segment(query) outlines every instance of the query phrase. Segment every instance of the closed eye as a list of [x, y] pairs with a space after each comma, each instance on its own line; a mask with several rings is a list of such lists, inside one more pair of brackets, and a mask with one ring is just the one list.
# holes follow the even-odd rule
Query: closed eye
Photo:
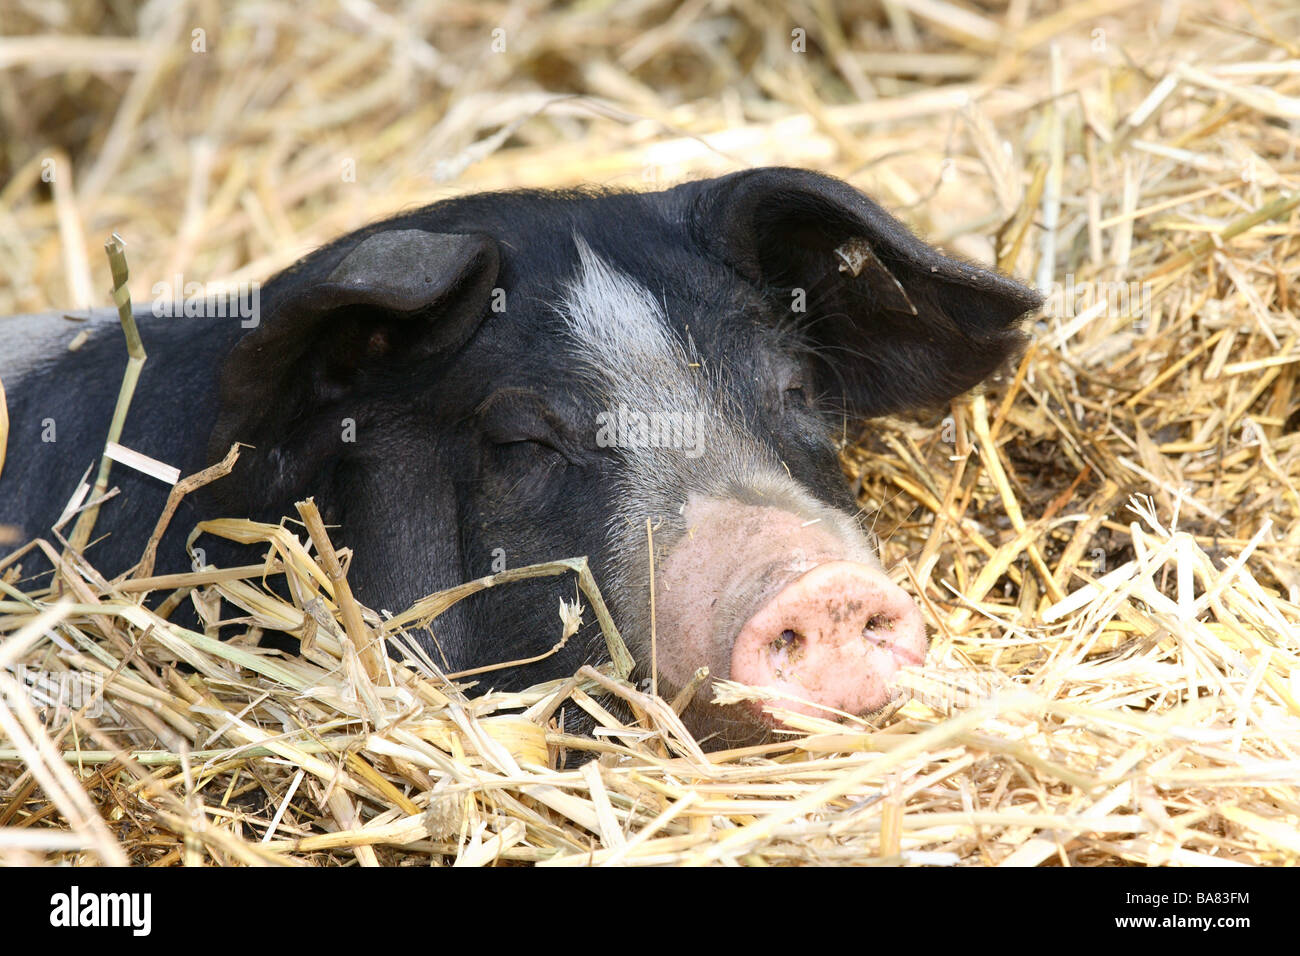
[[484, 437], [496, 447], [503, 448], [515, 445], [537, 445], [566, 456], [562, 422], [541, 396], [522, 389], [506, 388], [495, 393], [479, 406], [477, 413]]
[[[559, 453], [563, 454], [562, 449], [558, 447], [558, 443], [548, 436], [525, 434], [502, 433], [489, 435], [492, 444], [499, 449], [507, 449], [517, 446], [538, 446]], [[514, 450], [524, 450], [519, 447]]]
[[782, 394], [782, 409], [787, 410], [794, 408], [811, 408], [811, 400], [807, 390], [801, 383], [786, 388]]
[[517, 495], [525, 499], [538, 497], [550, 486], [549, 479], [556, 470], [566, 468], [569, 463], [562, 453], [540, 442], [523, 440], [493, 445], [494, 470], [497, 480], [507, 482], [499, 496], [501, 503], [510, 500]]

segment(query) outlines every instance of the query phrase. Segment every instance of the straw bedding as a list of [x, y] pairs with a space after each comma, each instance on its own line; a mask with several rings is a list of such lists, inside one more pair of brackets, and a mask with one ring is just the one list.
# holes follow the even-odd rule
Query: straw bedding
[[[1291, 4], [894, 0], [878, 3], [486, 4], [403, 5], [341, 0], [304, 16], [293, 3], [148, 5], [131, 21], [112, 4], [78, 12], [8, 3], [0, 46], [0, 112], [11, 135], [0, 147], [0, 315], [99, 303], [122, 278], [96, 250], [113, 229], [126, 236], [134, 301], [150, 302], [153, 281], [176, 274], [237, 281], [263, 278], [318, 243], [387, 213], [467, 190], [596, 182], [639, 189], [756, 164], [792, 163], [836, 173], [876, 196], [933, 241], [1049, 289], [1049, 305], [1019, 366], [937, 418], [876, 421], [846, 443], [843, 461], [898, 581], [917, 597], [936, 638], [926, 667], [904, 677], [911, 698], [875, 726], [790, 717], [800, 732], [765, 747], [705, 754], [666, 703], [621, 680], [618, 665], [515, 694], [486, 693], [491, 675], [446, 675], [415, 649], [409, 636], [469, 590], [539, 573], [573, 577], [576, 602], [555, 619], [557, 642], [581, 615], [599, 618], [616, 660], [623, 644], [585, 564], [571, 555], [426, 599], [386, 622], [349, 594], [345, 563], [309, 502], [280, 527], [213, 521], [206, 532], [267, 544], [266, 565], [107, 580], [53, 534], [38, 545], [59, 567], [54, 580], [25, 578], [11, 557], [0, 572], [0, 861], [153, 865], [818, 864], [1293, 866], [1300, 858], [1300, 338], [1295, 308], [1300, 267], [1300, 12]], [[140, 603], [150, 593], [211, 608], [219, 594], [246, 613], [247, 634], [227, 643], [177, 628]], [[304, 638], [298, 658], [258, 648], [268, 628]], [[595, 717], [593, 737], [564, 735], [561, 716], [576, 707]], [[264, 587], [265, 576], [284, 575], [291, 602]], [[381, 652], [381, 641], [413, 648], [404, 664]]]

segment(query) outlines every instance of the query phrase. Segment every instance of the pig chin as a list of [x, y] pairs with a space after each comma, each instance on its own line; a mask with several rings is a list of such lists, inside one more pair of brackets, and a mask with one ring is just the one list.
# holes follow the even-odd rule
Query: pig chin
[[753, 741], [785, 725], [765, 708], [777, 708], [834, 719], [837, 711], [864, 717], [885, 708], [894, 695], [893, 678], [901, 666], [922, 664], [929, 642], [920, 613], [910, 597], [887, 578], [861, 532], [842, 512], [802, 502], [792, 507], [692, 496], [682, 511], [686, 531], [662, 560], [656, 583], [659, 671], [670, 685], [682, 687], [701, 664], [708, 666], [712, 675], [774, 690], [776, 699], [723, 707], [709, 703], [711, 690], [703, 688], [684, 717], [697, 733], [706, 728], [731, 744]]

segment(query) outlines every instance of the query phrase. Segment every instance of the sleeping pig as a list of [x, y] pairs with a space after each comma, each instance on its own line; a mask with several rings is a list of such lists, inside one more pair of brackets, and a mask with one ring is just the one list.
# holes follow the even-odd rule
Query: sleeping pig
[[[585, 554], [644, 676], [651, 666], [650, 522], [653, 545], [656, 661], [660, 693], [671, 696], [704, 664], [713, 676], [775, 688], [778, 706], [805, 713], [870, 715], [890, 702], [896, 670], [924, 660], [928, 639], [919, 609], [882, 569], [841, 472], [836, 441], [857, 420], [941, 405], [979, 384], [1021, 348], [1020, 320], [1037, 307], [1037, 295], [1007, 278], [937, 252], [850, 185], [811, 171], [764, 167], [656, 192], [518, 191], [453, 198], [367, 227], [313, 252], [260, 287], [256, 309], [144, 309], [138, 322], [149, 354], [120, 443], [189, 473], [220, 459], [234, 441], [246, 444], [234, 473], [186, 499], [159, 551], [158, 572], [189, 569], [183, 538], [197, 520], [224, 515], [274, 521], [314, 495], [336, 544], [353, 550], [349, 577], [359, 601], [397, 611], [420, 596], [508, 567]], [[90, 340], [75, 352], [63, 346], [81, 328], [56, 315], [0, 319], [0, 375], [8, 392], [11, 424], [7, 465], [0, 479], [0, 523], [20, 528], [19, 540], [45, 534], [102, 448], [127, 355], [114, 312], [92, 316]], [[452, 671], [543, 654], [558, 640], [557, 599], [574, 595], [572, 580], [547, 578], [482, 591], [438, 617], [424, 637], [431, 658]], [[118, 466], [87, 558], [107, 576], [136, 563], [169, 488], [155, 478]], [[778, 722], [757, 702], [719, 707], [705, 687], [684, 716], [695, 733], [731, 744], [760, 737]], [[605, 659], [604, 636], [590, 619], [557, 655], [484, 678], [486, 687], [523, 687]]]

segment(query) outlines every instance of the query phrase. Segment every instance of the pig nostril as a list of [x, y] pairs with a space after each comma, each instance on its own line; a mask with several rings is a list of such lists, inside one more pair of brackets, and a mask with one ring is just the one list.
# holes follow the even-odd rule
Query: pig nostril
[[773, 651], [795, 650], [803, 643], [803, 636], [790, 629], [785, 629], [776, 638], [772, 640], [770, 646]]
[[869, 618], [864, 627], [864, 636], [870, 632], [889, 631], [893, 629], [894, 622], [891, 617], [883, 613], [877, 613]]

